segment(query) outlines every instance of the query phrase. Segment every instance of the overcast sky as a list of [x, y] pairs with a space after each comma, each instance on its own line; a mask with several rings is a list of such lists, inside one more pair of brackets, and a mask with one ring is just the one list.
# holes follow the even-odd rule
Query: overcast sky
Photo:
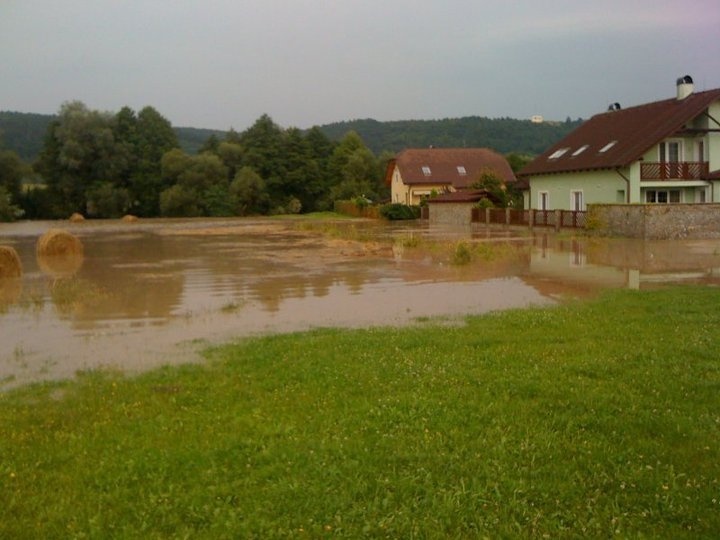
[[617, 101], [626, 107], [675, 95], [675, 79], [690, 73], [698, 90], [720, 88], [720, 2], [716, 0], [540, 0], [432, 0], [0, 0], [0, 110], [55, 113], [64, 101], [81, 100], [90, 108], [117, 112], [125, 104], [136, 110], [150, 104], [177, 126], [244, 130], [265, 112], [283, 127], [303, 127], [359, 118], [387, 120], [452, 118], [466, 116], [527, 118], [538, 113], [548, 119], [587, 118]]

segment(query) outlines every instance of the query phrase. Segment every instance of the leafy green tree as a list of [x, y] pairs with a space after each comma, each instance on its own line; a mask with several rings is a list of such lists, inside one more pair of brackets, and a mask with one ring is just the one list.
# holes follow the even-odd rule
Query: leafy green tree
[[6, 222], [13, 221], [22, 216], [24, 212], [20, 207], [14, 204], [10, 193], [4, 185], [0, 185], [0, 222]]
[[126, 214], [131, 205], [131, 199], [130, 194], [127, 188], [118, 187], [109, 182], [101, 182], [92, 187], [87, 194], [87, 211], [90, 216], [102, 218], [116, 218]]
[[228, 171], [228, 179], [232, 180], [243, 165], [243, 160], [244, 152], [242, 146], [238, 143], [224, 141], [219, 144], [215, 153], [222, 161]]
[[137, 164], [131, 176], [130, 183], [130, 191], [133, 202], [133, 212], [143, 216], [151, 216], [158, 215], [159, 194], [169, 186], [163, 183], [161, 171], [161, 160], [165, 153], [179, 146], [176, 135], [169, 121], [153, 108], [148, 106], [143, 108], [137, 115], [137, 135], [136, 152]]
[[378, 177], [378, 167], [375, 158], [370, 150], [365, 145], [357, 133], [349, 132], [336, 147], [328, 162], [329, 175], [335, 180], [329, 194], [331, 200], [347, 200], [360, 195], [374, 201], [378, 200], [381, 186]]
[[199, 217], [202, 213], [201, 209], [198, 203], [197, 192], [191, 188], [177, 184], [161, 192], [159, 202], [160, 212], [162, 216], [173, 217]]
[[22, 180], [31, 175], [31, 170], [29, 166], [25, 164], [15, 152], [7, 150], [0, 150], [0, 187], [4, 187], [11, 198], [15, 201], [20, 200]]
[[82, 102], [75, 101], [62, 104], [57, 120], [49, 125], [44, 147], [38, 162], [37, 169], [44, 178], [54, 203], [54, 212], [57, 217], [74, 212], [84, 212], [86, 208], [86, 192], [97, 181], [111, 181], [122, 169], [122, 164], [119, 159], [113, 134], [113, 119], [112, 114], [89, 110]]
[[532, 155], [515, 152], [511, 152], [505, 156], [513, 172], [516, 173], [522, 169], [526, 165], [534, 159]]
[[278, 201], [284, 199], [284, 177], [286, 172], [283, 157], [283, 132], [268, 115], [264, 114], [247, 130], [241, 136], [241, 143], [244, 150], [243, 164], [252, 168], [265, 180], [268, 192], [273, 201]]
[[243, 167], [237, 174], [230, 185], [229, 192], [235, 207], [233, 212], [239, 216], [258, 214], [264, 214], [268, 212], [270, 201], [264, 180], [250, 167]]

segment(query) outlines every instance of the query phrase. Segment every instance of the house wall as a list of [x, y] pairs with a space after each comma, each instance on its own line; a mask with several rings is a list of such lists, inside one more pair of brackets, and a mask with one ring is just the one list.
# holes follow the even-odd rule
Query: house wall
[[[708, 154], [709, 168], [710, 172], [720, 170], [720, 132], [709, 132], [706, 138], [706, 151]], [[720, 101], [711, 104], [709, 108], [708, 112], [711, 117], [720, 122]], [[709, 118], [705, 117], [707, 121], [707, 127], [713, 129], [720, 129], [720, 126], [714, 121]], [[716, 194], [716, 201], [720, 201], [720, 194]]]
[[461, 203], [435, 203], [429, 202], [429, 224], [460, 225], [470, 225], [472, 220], [472, 208], [474, 203], [469, 203], [465, 202]]
[[444, 184], [426, 184], [419, 186], [405, 184], [399, 169], [395, 166], [391, 178], [391, 199], [393, 203], [399, 203], [409, 205], [419, 205], [423, 197], [428, 195], [434, 190], [438, 193], [442, 193], [445, 191], [455, 191], [451, 188]]
[[[539, 193], [547, 192], [549, 197], [547, 210], [572, 210], [572, 191], [582, 191], [585, 205], [595, 203], [609, 204], [623, 202], [626, 196], [628, 188], [626, 181], [614, 171], [599, 171], [579, 173], [535, 176], [530, 179], [530, 196], [529, 203], [531, 209], [540, 209]], [[637, 192], [639, 198], [639, 171]], [[627, 170], [625, 175], [629, 176]]]
[[720, 204], [675, 204], [605, 205], [588, 206], [588, 223], [592, 223], [593, 229], [610, 235], [651, 239], [714, 238], [720, 238]]

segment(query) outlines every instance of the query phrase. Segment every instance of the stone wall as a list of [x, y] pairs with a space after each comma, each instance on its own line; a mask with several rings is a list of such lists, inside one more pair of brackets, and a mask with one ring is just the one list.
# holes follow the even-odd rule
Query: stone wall
[[433, 224], [458, 225], [470, 225], [473, 203], [462, 202], [454, 203], [450, 202], [434, 203], [431, 200], [430, 205], [429, 216], [429, 222]]
[[720, 238], [720, 204], [619, 204], [615, 205], [605, 204], [603, 205], [588, 205], [588, 218], [586, 228], [610, 235], [650, 239], [716, 238]]

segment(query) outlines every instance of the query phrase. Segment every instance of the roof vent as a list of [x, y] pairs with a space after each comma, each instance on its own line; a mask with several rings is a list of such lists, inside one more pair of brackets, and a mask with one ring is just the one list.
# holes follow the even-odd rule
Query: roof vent
[[616, 111], [621, 109], [621, 105], [617, 102], [610, 104], [608, 108], [608, 111]]
[[686, 98], [693, 93], [694, 89], [693, 79], [688, 75], [683, 76], [685, 77], [678, 78], [676, 82], [677, 86], [677, 100], [682, 100]]

